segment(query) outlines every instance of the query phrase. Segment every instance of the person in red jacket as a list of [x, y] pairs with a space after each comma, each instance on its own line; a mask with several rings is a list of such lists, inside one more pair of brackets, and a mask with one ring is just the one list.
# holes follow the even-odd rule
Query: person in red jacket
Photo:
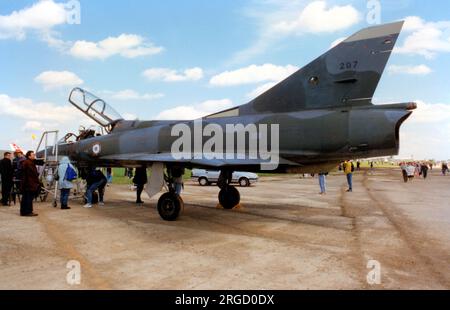
[[34, 151], [29, 151], [26, 155], [26, 160], [21, 164], [22, 173], [21, 188], [22, 194], [21, 207], [20, 212], [21, 216], [25, 216], [29, 217], [36, 216], [38, 215], [33, 212], [33, 201], [40, 187], [39, 176], [36, 166], [34, 162], [36, 158]]

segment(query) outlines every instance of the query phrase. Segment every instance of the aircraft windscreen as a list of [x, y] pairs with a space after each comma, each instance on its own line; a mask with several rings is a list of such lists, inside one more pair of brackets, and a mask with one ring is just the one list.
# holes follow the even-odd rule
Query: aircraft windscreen
[[74, 88], [69, 97], [69, 102], [83, 112], [89, 117], [95, 121], [102, 126], [106, 127], [118, 121], [123, 119], [119, 113], [117, 112], [104, 101], [96, 96], [85, 90], [78, 88]]

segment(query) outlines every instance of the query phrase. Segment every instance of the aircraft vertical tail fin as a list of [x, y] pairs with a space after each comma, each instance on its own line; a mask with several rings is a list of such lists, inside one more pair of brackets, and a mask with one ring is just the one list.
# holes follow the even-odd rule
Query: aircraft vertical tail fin
[[335, 46], [315, 60], [246, 105], [240, 108], [241, 114], [249, 114], [269, 112], [289, 112], [307, 109], [328, 108], [343, 106], [370, 105], [375, 91], [403, 26], [403, 21], [394, 23], [371, 27], [361, 30]]

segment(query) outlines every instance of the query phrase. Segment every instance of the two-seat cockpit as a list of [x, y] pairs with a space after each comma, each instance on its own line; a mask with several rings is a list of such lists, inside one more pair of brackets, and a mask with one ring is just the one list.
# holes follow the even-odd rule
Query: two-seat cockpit
[[91, 126], [87, 128], [83, 126], [80, 126], [78, 135], [74, 133], [69, 133], [62, 138], [59, 142], [61, 144], [69, 144], [110, 133], [114, 128], [116, 124], [123, 120], [120, 114], [117, 112], [103, 100], [89, 92], [80, 88], [74, 88], [71, 92], [69, 98], [70, 103], [100, 126]]
[[73, 133], [69, 133], [64, 136], [59, 142], [59, 144], [70, 144], [95, 137], [104, 135], [105, 133], [104, 129], [101, 127], [96, 126], [92, 126], [88, 128], [83, 127], [85, 126], [81, 126], [80, 125], [78, 134]]
[[103, 100], [99, 98], [91, 93], [80, 88], [74, 88], [71, 92], [69, 98], [69, 102], [74, 106], [81, 111], [90, 118], [97, 123], [108, 133], [112, 131], [117, 123], [123, 120], [123, 117]]

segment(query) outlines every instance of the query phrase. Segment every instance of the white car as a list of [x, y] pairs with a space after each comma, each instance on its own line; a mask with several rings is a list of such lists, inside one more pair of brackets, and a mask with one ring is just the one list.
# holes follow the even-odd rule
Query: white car
[[[220, 171], [207, 170], [203, 169], [192, 169], [192, 178], [198, 181], [200, 186], [207, 186], [213, 183], [217, 183], [220, 175]], [[254, 184], [258, 181], [258, 175], [254, 173], [246, 172], [233, 172], [231, 183], [238, 183], [242, 187], [248, 187]]]

